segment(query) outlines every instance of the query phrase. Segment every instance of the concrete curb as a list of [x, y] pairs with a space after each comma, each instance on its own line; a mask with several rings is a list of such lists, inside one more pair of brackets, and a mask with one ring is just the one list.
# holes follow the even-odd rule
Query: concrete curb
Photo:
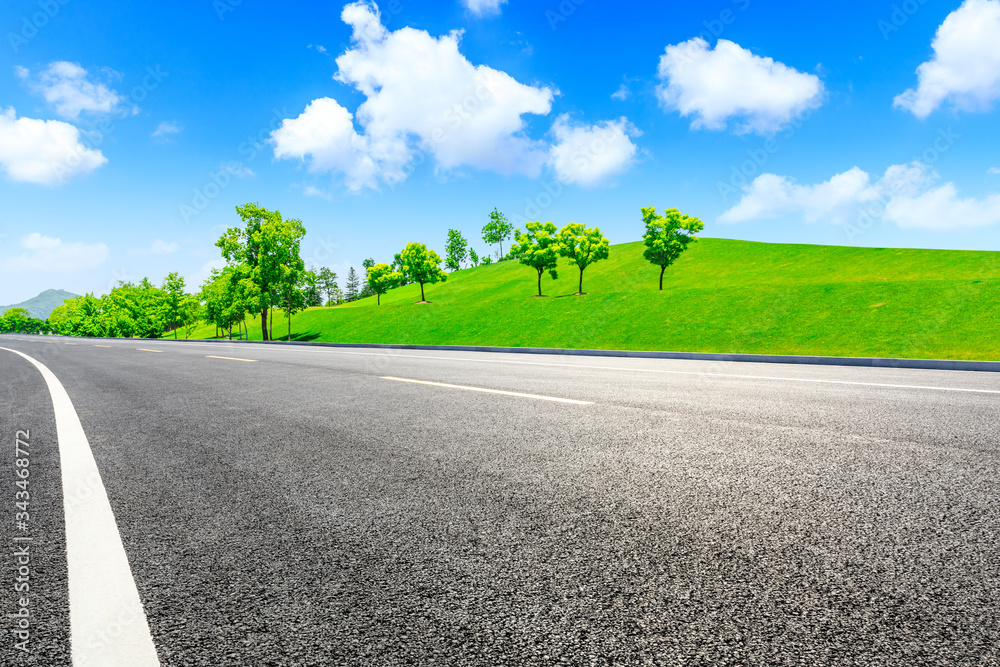
[[260, 341], [196, 339], [203, 342], [279, 345], [292, 345], [326, 347], [442, 351], [455, 351], [528, 354], [694, 360], [734, 362], [822, 365], [910, 369], [991, 372], [1000, 372], [1000, 361], [939, 360], [881, 358], [817, 356], [703, 353], [652, 351], [603, 350], [469, 346], [370, 344], [289, 341]]
[[[187, 342], [309, 346], [343, 348], [414, 350], [433, 351], [455, 351], [580, 356], [691, 360], [733, 362], [820, 365], [886, 368], [986, 372], [1000, 372], [1000, 361], [944, 360], [855, 357], [779, 355], [708, 353], [653, 351], [606, 350], [472, 346], [419, 345], [397, 344], [369, 344], [291, 341], [258, 341], [213, 339], [148, 339], [183, 343]], [[86, 337], [91, 340], [140, 340], [131, 339], [96, 337]], [[50, 336], [75, 339], [80, 337]]]

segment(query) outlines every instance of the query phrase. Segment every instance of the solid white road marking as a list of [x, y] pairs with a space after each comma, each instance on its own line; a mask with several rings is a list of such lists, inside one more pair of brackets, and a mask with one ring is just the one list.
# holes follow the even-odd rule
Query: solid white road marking
[[239, 358], [223, 356], [210, 355], [206, 355], [207, 358], [222, 359], [229, 360], [233, 360], [247, 362], [255, 362], [259, 360], [251, 359]]
[[144, 351], [149, 352], [162, 353], [162, 350], [158, 350], [141, 348], [136, 348], [137, 351]]
[[107, 345], [96, 344], [93, 346], [97, 347], [106, 348], [110, 348], [113, 346]]
[[0, 348], [19, 355], [35, 366], [46, 381], [54, 407], [64, 498], [72, 660], [74, 665], [95, 665], [130, 667], [158, 666], [159, 662], [147, 621], [109, 501], [88, 441], [73, 405], [62, 384], [48, 368], [28, 355], [8, 348]]
[[459, 385], [425, 381], [385, 376], [380, 378], [382, 379], [440, 387], [503, 395], [527, 398], [580, 405], [589, 405], [593, 402], [521, 393]]

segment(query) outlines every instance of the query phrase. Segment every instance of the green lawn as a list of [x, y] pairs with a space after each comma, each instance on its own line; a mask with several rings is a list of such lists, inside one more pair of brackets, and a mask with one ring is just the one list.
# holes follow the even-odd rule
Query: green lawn
[[[536, 288], [534, 271], [513, 261], [456, 272], [444, 283], [425, 287], [429, 304], [417, 305], [420, 286], [412, 285], [385, 294], [379, 307], [372, 298], [332, 308], [312, 308], [293, 317], [293, 339], [331, 342], [508, 346], [719, 352], [999, 360], [1000, 352], [1000, 252], [860, 248], [759, 243], [719, 239], [701, 239], [666, 274], [663, 292], [657, 290], [658, 269], [643, 260], [641, 242], [612, 246], [610, 258], [587, 269], [584, 280], [585, 296], [573, 296], [577, 285], [577, 268], [561, 263], [559, 280], [543, 279], [544, 298], [532, 298]], [[260, 340], [259, 318], [248, 320], [251, 338]], [[285, 335], [287, 325], [275, 315], [274, 333]], [[202, 327], [192, 337], [213, 337], [215, 327]]]

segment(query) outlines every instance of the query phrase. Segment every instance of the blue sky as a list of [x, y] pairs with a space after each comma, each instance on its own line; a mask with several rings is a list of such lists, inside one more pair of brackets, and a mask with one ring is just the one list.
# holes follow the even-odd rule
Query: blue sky
[[203, 0], [177, 4], [14, 0], [5, 3], [0, 58], [0, 303], [14, 303], [50, 287], [104, 293], [119, 279], [158, 281], [175, 269], [197, 284], [219, 258], [214, 242], [226, 227], [239, 224], [233, 207], [251, 200], [303, 221], [308, 231], [302, 250], [308, 264], [332, 266], [342, 277], [367, 256], [386, 261], [409, 241], [422, 241], [441, 252], [448, 228], [461, 229], [481, 253], [480, 229], [495, 206], [516, 222], [537, 219], [598, 225], [614, 244], [641, 239], [641, 206], [675, 207], [704, 219], [706, 236], [778, 242], [1000, 250], [1000, 0], [809, 3], [732, 0], [692, 3], [533, 2], [478, 0], [368, 4]]

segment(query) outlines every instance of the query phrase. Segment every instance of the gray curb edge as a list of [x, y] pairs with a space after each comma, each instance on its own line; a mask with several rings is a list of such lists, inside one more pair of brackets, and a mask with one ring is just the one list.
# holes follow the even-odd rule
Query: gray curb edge
[[[821, 365], [884, 368], [988, 372], [1000, 372], [1000, 361], [947, 360], [819, 356], [742, 354], [651, 351], [566, 349], [560, 348], [532, 348], [510, 347], [391, 344], [371, 344], [293, 341], [257, 341], [213, 339], [150, 339], [148, 340], [179, 342], [224, 343], [306, 346], [344, 348], [482, 352], [552, 355], [664, 359], [759, 363]], [[140, 340], [118, 338], [88, 337], [93, 340]]]
[[940, 360], [819, 356], [740, 354], [613, 350], [593, 350], [579, 349], [425, 345], [391, 344], [369, 344], [287, 341], [257, 341], [205, 339], [196, 339], [200, 342], [313, 346], [322, 347], [477, 352], [580, 356], [640, 358], [763, 363], [821, 365], [959, 371], [1000, 372], [1000, 361]]

